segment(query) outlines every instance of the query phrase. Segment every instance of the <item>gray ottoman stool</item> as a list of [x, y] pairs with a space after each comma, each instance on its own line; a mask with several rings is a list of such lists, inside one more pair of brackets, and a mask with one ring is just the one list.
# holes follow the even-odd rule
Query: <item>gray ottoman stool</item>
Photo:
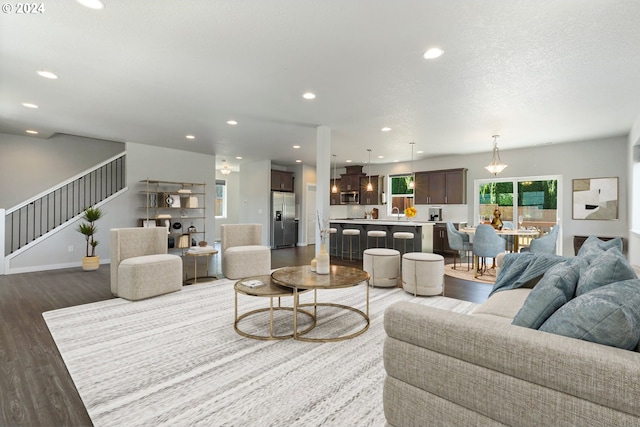
[[444, 294], [444, 258], [440, 255], [430, 253], [414, 252], [403, 254], [402, 263], [402, 284], [405, 291], [416, 295], [429, 296]]
[[364, 250], [363, 266], [363, 270], [367, 272], [371, 276], [370, 285], [378, 287], [397, 287], [400, 273], [400, 252], [396, 250], [383, 248], [373, 248]]

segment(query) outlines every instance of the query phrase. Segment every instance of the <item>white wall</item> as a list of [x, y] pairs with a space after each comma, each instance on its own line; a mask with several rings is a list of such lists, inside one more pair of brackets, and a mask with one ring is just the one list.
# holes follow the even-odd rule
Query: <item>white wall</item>
[[630, 221], [629, 222], [629, 240], [628, 257], [630, 262], [635, 265], [640, 265], [640, 114], [636, 120], [633, 126], [628, 139], [628, 162], [629, 178], [628, 176], [630, 204], [628, 209]]
[[[96, 237], [100, 243], [96, 249], [96, 254], [100, 257], [103, 264], [109, 262], [109, 230], [113, 228], [138, 226], [139, 221], [144, 215], [144, 198], [141, 192], [145, 186], [139, 182], [148, 178], [157, 180], [195, 182], [205, 182], [207, 190], [206, 205], [206, 229], [205, 240], [213, 241], [215, 222], [213, 215], [213, 191], [215, 187], [215, 157], [207, 155], [132, 143], [127, 143], [126, 175], [127, 192], [104, 205], [105, 216], [98, 221]], [[77, 221], [62, 228], [51, 237], [34, 245], [24, 252], [10, 260], [9, 267], [5, 274], [34, 271], [80, 266], [85, 246], [84, 236], [76, 231]], [[68, 251], [69, 246], [73, 246], [73, 252]]]
[[117, 142], [60, 134], [56, 134], [47, 139], [0, 133], [0, 208], [9, 209], [65, 180], [94, 166], [124, 151], [125, 144]]
[[263, 225], [263, 244], [268, 246], [270, 241], [270, 231], [269, 227], [270, 193], [271, 162], [268, 160], [255, 161], [242, 164], [241, 169], [239, 183], [239, 189], [240, 199], [239, 206], [238, 223], [257, 223]]

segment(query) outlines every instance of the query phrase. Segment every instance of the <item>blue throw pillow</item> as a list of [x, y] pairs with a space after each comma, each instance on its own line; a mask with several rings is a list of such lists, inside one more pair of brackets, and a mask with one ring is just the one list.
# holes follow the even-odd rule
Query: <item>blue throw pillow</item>
[[614, 283], [603, 286], [573, 299], [559, 309], [546, 320], [538, 330], [579, 339], [629, 350], [634, 350], [640, 339], [640, 279], [634, 279]]
[[595, 248], [598, 248], [605, 251], [613, 247], [617, 247], [621, 253], [623, 249], [623, 243], [620, 237], [612, 239], [605, 241], [601, 240], [595, 236], [589, 236], [583, 243], [578, 253], [578, 257], [589, 251]]
[[576, 296], [579, 296], [599, 287], [615, 282], [638, 278], [632, 267], [617, 247], [612, 247], [591, 260], [589, 266], [581, 272], [576, 289]]
[[535, 286], [526, 299], [522, 307], [513, 319], [512, 324], [529, 328], [538, 329], [558, 308], [562, 307], [565, 303], [573, 298], [580, 273], [580, 266], [586, 266], [586, 261], [576, 257], [554, 266], [549, 269]]

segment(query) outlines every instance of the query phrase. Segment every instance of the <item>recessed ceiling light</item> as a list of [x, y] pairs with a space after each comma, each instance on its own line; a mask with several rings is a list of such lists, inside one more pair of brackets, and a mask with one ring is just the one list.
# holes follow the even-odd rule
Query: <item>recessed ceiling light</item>
[[39, 108], [39, 106], [35, 104], [29, 103], [22, 103], [23, 106], [29, 108], [35, 109]]
[[43, 70], [37, 71], [38, 72], [36, 73], [42, 77], [50, 79], [57, 79], [58, 77], [57, 75], [49, 71]]
[[423, 150], [419, 150], [415, 152], [418, 154], [422, 154], [425, 152]]
[[351, 161], [353, 160], [347, 160], [344, 162], [349, 163], [353, 162]]
[[238, 160], [240, 160], [244, 157], [240, 156], [236, 156], [237, 161]]
[[302, 95], [304, 99], [311, 100], [316, 98], [316, 95], [314, 93], [308, 92]]
[[98, 10], [104, 9], [104, 4], [99, 0], [77, 0], [78, 3], [86, 7], [91, 9]]
[[438, 48], [431, 48], [424, 53], [423, 57], [426, 59], [434, 59], [440, 57], [444, 52], [442, 49]]
[[385, 157], [382, 155], [377, 156], [378, 159], [382, 159]]
[[384, 127], [380, 129], [382, 130], [380, 131], [384, 132], [388, 132], [392, 129], [389, 127]]
[[297, 163], [301, 163], [303, 161], [299, 159], [298, 159], [294, 161]]
[[237, 125], [238, 123], [237, 121], [233, 120], [228, 120], [226, 123], [230, 125]]
[[26, 130], [26, 133], [32, 134], [36, 135], [34, 134], [38, 134], [38, 131], [32, 130]]
[[300, 147], [300, 145], [294, 145], [293, 148], [295, 149], [299, 149]]
[[397, 160], [393, 160], [394, 163], [396, 163], [400, 161], [396, 159]]
[[191, 140], [195, 139], [195, 136], [193, 135], [186, 135], [187, 140], [188, 139], [192, 139]]

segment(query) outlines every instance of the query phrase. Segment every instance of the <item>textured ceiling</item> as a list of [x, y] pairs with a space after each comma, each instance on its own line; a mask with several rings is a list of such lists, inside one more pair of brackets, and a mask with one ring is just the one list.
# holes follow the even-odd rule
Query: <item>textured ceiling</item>
[[[493, 134], [500, 134], [500, 150], [553, 142], [557, 143], [627, 134], [640, 111], [640, 25], [640, 1], [636, 0], [321, 0], [180, 0], [103, 0], [106, 7], [102, 11], [89, 10], [73, 0], [44, 1], [44, 14], [3, 13], [0, 17], [0, 131], [19, 134], [34, 128], [44, 137], [57, 133], [150, 144], [216, 155], [234, 167], [238, 155], [248, 160], [269, 158], [280, 164], [315, 164], [316, 126], [332, 128], [332, 151], [339, 161], [366, 162], [370, 147], [374, 164], [410, 159], [410, 142], [415, 140], [416, 158], [491, 151]], [[421, 55], [435, 45], [445, 50], [444, 56], [428, 62]], [[58, 80], [41, 79], [35, 72], [43, 68], [59, 74]], [[306, 90], [318, 95], [310, 102], [301, 97]], [[22, 107], [23, 101], [39, 105], [38, 110]], [[239, 121], [237, 127], [225, 124], [230, 118]], [[393, 128], [389, 133], [379, 131], [384, 125]], [[196, 140], [185, 140], [186, 134], [195, 134]]]

